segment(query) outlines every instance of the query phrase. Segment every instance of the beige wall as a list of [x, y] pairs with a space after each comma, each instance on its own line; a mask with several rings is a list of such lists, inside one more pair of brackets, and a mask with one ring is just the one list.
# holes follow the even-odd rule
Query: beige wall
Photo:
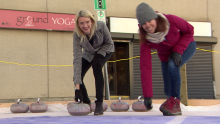
[[[73, 61], [73, 51], [72, 32], [49, 32], [48, 35], [48, 65], [72, 65]], [[49, 67], [48, 75], [49, 81], [49, 97], [73, 97], [75, 93], [73, 80], [73, 67], [69, 66], [65, 67]], [[95, 87], [94, 80], [91, 68], [87, 73], [84, 80], [86, 85], [88, 89], [88, 93], [89, 95], [94, 97], [95, 95]]]
[[[213, 36], [218, 38], [218, 42], [219, 42], [220, 36], [220, 20], [219, 9], [218, 9], [220, 5], [220, 1], [218, 0], [208, 0], [208, 21], [212, 22], [212, 26]], [[216, 98], [220, 99], [220, 75], [219, 77], [220, 71], [220, 64], [219, 66], [220, 60], [220, 53], [215, 53], [213, 54], [214, 62], [214, 72], [215, 84], [216, 94]], [[220, 43], [218, 43], [214, 46], [214, 50], [220, 52]]]
[[[44, 97], [48, 97], [48, 84], [47, 73], [48, 69], [45, 67], [29, 66], [25, 65], [7, 64], [0, 62], [0, 91], [1, 91], [0, 95], [0, 99], [8, 99], [21, 98]], [[0, 29], [0, 47], [1, 51], [0, 58], [1, 61], [12, 62], [23, 64], [36, 64], [47, 65], [47, 31], [38, 31], [22, 30]]]
[[[0, 29], [0, 49], [1, 47], [0, 61], [34, 64], [49, 65], [72, 65], [73, 55], [72, 32], [67, 32], [24, 30]], [[66, 97], [73, 98], [74, 96], [74, 86], [72, 81], [73, 67], [51, 67], [29, 66], [11, 64], [7, 64], [0, 62], [0, 92], [0, 99], [34, 98], [40, 97], [47, 98], [47, 97], [56, 98]], [[155, 10], [164, 13], [177, 15], [189, 21], [208, 21], [212, 22], [213, 36], [220, 38], [220, 16], [218, 13], [218, 8], [220, 5], [220, 0], [145, 0], [106, 0], [107, 5], [106, 16], [121, 17], [135, 17], [135, 10], [137, 5], [143, 1], [150, 4]], [[96, 10], [94, 10], [94, 5], [93, 0], [18, 0], [0, 0], [0, 9], [5, 9], [46, 12], [65, 13], [76, 14], [81, 9], [86, 9], [92, 12], [96, 17]], [[214, 68], [216, 92], [217, 98], [220, 98], [220, 78], [218, 74], [220, 71], [219, 60], [220, 62], [220, 53], [214, 53]], [[85, 78], [85, 83], [87, 87], [89, 96], [94, 98], [95, 94], [94, 77], [90, 68]], [[214, 50], [220, 51], [220, 45], [218, 44], [214, 46]]]
[[[149, 4], [155, 11], [160, 11], [158, 12], [169, 14], [173, 14], [181, 17], [187, 20], [194, 21], [207, 21], [207, 0], [117, 0], [115, 1], [107, 0], [107, 16], [126, 17], [135, 17], [135, 13], [136, 7], [139, 3], [143, 2], [143, 1]], [[190, 12], [190, 16], [189, 14]]]

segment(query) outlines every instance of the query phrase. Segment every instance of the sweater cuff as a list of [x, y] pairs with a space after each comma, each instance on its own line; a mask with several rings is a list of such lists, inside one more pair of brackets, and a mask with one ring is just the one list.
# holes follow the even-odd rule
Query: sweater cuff
[[106, 52], [101, 50], [100, 50], [96, 53], [101, 54], [104, 58], [106, 56]]

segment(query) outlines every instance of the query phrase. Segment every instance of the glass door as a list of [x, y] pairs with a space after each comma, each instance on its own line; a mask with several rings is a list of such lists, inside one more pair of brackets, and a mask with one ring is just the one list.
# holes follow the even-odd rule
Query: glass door
[[118, 95], [122, 95], [129, 96], [130, 94], [130, 90], [129, 65], [129, 61], [127, 60], [123, 60], [120, 59], [128, 59], [129, 57], [129, 44], [126, 42], [115, 42], [115, 51], [113, 55], [112, 56], [109, 61], [113, 61], [120, 60], [121, 60], [116, 62], [108, 62], [108, 71], [109, 83], [110, 95], [114, 95], [112, 96]]

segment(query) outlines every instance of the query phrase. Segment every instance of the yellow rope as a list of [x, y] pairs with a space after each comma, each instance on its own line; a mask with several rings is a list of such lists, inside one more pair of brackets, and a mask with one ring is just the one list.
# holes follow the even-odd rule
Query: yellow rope
[[[42, 66], [47, 67], [45, 66], [50, 67], [73, 67], [73, 65], [47, 65], [33, 64], [22, 64], [14, 62], [12, 62], [0, 61], [0, 63], [11, 64], [18, 65], [33, 66], [39, 66], [44, 67]], [[113, 61], [106, 61], [109, 62], [117, 62], [122, 61], [129, 60], [137, 58], [141, 57], [140, 56], [136, 56], [134, 57], [133, 57], [125, 59], [121, 59]], [[201, 50], [207, 52], [209, 52], [220, 53], [220, 52], [216, 51], [208, 50], [200, 48], [196, 48], [197, 50]], [[158, 52], [153, 52], [150, 54], [154, 54]]]

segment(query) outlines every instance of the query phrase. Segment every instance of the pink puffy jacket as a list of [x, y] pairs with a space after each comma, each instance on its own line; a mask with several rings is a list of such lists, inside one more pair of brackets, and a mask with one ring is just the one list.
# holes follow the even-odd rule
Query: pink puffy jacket
[[146, 40], [146, 43], [142, 43], [140, 47], [140, 61], [141, 79], [143, 95], [145, 97], [153, 97], [152, 82], [152, 70], [151, 53], [151, 49], [156, 49], [159, 57], [162, 62], [167, 62], [170, 55], [173, 51], [180, 53], [182, 55], [185, 49], [188, 47], [189, 43], [194, 41], [193, 34], [194, 34], [194, 30], [193, 26], [183, 19], [178, 17], [174, 15], [165, 15], [165, 16], [168, 20], [170, 24], [169, 32], [166, 36], [164, 41], [158, 44], [149, 42], [150, 41]]

